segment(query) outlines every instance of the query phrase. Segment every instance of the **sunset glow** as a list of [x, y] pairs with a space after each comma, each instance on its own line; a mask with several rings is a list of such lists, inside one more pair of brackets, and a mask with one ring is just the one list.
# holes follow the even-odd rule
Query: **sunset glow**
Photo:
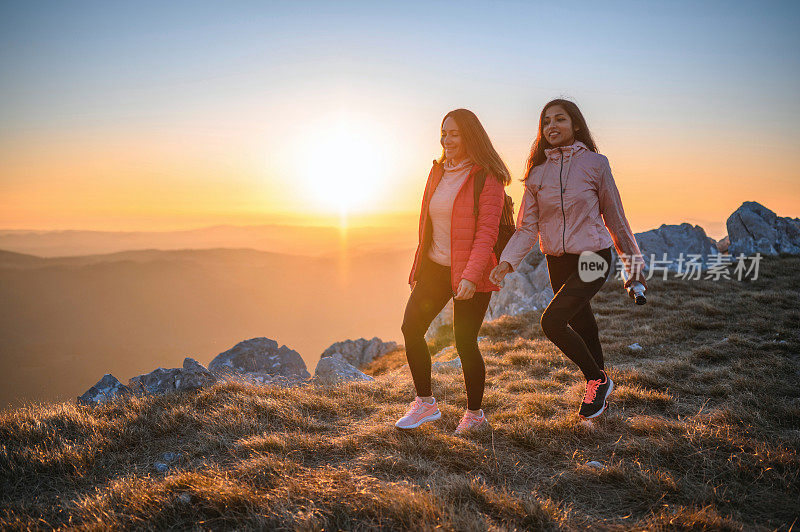
[[[439, 128], [443, 115], [462, 106], [477, 114], [514, 177], [508, 191], [518, 208], [522, 197], [520, 179], [542, 105], [558, 95], [576, 100], [585, 115], [601, 153], [608, 157], [634, 232], [685, 222], [701, 225], [714, 239], [726, 235], [725, 220], [744, 201], [758, 201], [782, 216], [800, 216], [800, 106], [800, 61], [797, 54], [774, 54], [800, 46], [793, 23], [796, 7], [725, 6], [724, 17], [714, 5], [686, 4], [692, 16], [675, 16], [684, 9], [661, 3], [637, 11], [617, 6], [577, 10], [554, 3], [547, 8], [548, 18], [570, 20], [570, 38], [555, 24], [530, 25], [543, 17], [542, 9], [531, 3], [468, 4], [455, 13], [446, 6], [410, 2], [401, 4], [317, 3], [306, 13], [285, 4], [241, 4], [234, 10], [208, 4], [187, 9], [174, 4], [142, 5], [108, 3], [65, 5], [5, 4], [0, 19], [5, 40], [0, 81], [0, 229], [171, 230], [220, 224], [299, 223], [352, 227], [357, 217], [416, 216], [431, 160], [440, 154]], [[558, 54], [546, 49], [559, 42]]]
[[328, 121], [322, 121], [310, 127], [307, 135], [295, 140], [299, 190], [310, 197], [323, 213], [333, 211], [344, 217], [353, 212], [369, 210], [370, 203], [380, 198], [386, 189], [387, 165], [392, 147], [375, 127], [351, 121], [345, 115]]

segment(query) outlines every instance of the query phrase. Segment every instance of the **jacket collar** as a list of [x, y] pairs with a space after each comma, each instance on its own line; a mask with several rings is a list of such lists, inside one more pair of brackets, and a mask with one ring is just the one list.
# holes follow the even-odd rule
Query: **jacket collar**
[[548, 148], [545, 149], [545, 154], [548, 159], [554, 162], [558, 162], [562, 155], [565, 161], [576, 155], [577, 155], [584, 151], [588, 150], [587, 146], [584, 143], [577, 141], [570, 145], [562, 147]]

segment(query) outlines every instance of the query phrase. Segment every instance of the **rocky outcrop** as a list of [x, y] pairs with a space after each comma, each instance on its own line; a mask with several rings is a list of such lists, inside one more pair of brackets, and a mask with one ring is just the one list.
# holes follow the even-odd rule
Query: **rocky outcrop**
[[264, 377], [275, 376], [281, 376], [290, 379], [307, 379], [311, 376], [300, 354], [284, 345], [279, 347], [277, 342], [267, 338], [261, 337], [247, 340], [239, 343], [229, 350], [217, 355], [209, 365], [209, 370], [215, 373], [224, 374], [253, 374]]
[[111, 374], [105, 374], [99, 381], [82, 395], [77, 398], [78, 404], [95, 405], [100, 404], [122, 395], [132, 394], [131, 388], [123, 384]]
[[194, 390], [213, 384], [217, 381], [217, 377], [195, 360], [187, 357], [184, 361], [182, 368], [158, 368], [152, 372], [131, 378], [128, 385], [133, 389], [153, 394], [159, 394], [171, 392]]
[[[652, 255], [655, 261], [663, 261], [665, 253], [668, 264], [663, 264], [658, 268], [665, 267], [671, 271], [685, 271], [685, 261], [689, 260], [688, 255], [701, 255], [697, 262], [701, 265], [700, 270], [706, 270], [710, 257], [719, 254], [715, 241], [707, 236], [702, 227], [685, 223], [677, 225], [662, 224], [659, 228], [635, 234], [635, 236], [649, 270]], [[682, 252], [684, 263], [678, 260]], [[655, 271], [653, 275], [658, 275]]]
[[726, 223], [730, 240], [729, 253], [735, 257], [742, 253], [747, 257], [756, 253], [763, 255], [775, 255], [781, 253], [787, 253], [796, 254], [800, 253], [800, 218], [779, 217], [771, 210], [756, 202], [749, 201], [743, 203], [738, 209], [731, 214]]
[[448, 346], [439, 351], [438, 353], [432, 356], [432, 364], [431, 366], [432, 370], [437, 372], [451, 368], [462, 368], [462, 362], [455, 347], [453, 346]]
[[365, 374], [342, 358], [338, 352], [331, 355], [321, 358], [317, 365], [315, 372], [314, 381], [320, 384], [334, 384], [346, 381], [356, 380], [365, 381], [370, 381], [375, 380], [370, 376]]
[[543, 309], [548, 305], [554, 294], [550, 286], [546, 260], [533, 261], [531, 257], [536, 258], [541, 255], [537, 248], [526, 256], [517, 271], [507, 274], [501, 290], [493, 294], [486, 315], [485, 320], [493, 320], [505, 315], [515, 315], [530, 311]]
[[395, 350], [399, 347], [396, 342], [384, 342], [374, 336], [371, 340], [360, 338], [356, 340], [347, 340], [333, 344], [322, 353], [321, 359], [333, 356], [338, 353], [343, 360], [355, 367], [362, 367], [370, 363], [375, 358]]
[[453, 300], [451, 299], [434, 319], [430, 325], [426, 333], [425, 338], [428, 341], [433, 340], [441, 327], [446, 326], [452, 326], [453, 322]]

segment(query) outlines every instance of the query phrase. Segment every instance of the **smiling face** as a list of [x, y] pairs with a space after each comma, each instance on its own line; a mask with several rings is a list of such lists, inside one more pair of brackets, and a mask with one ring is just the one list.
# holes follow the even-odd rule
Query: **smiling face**
[[461, 161], [467, 157], [466, 149], [458, 125], [452, 116], [448, 116], [444, 121], [442, 125], [441, 136], [440, 142], [444, 150], [445, 157], [452, 161]]
[[561, 105], [553, 105], [546, 109], [542, 125], [542, 134], [544, 139], [553, 147], [567, 146], [574, 143], [576, 130], [569, 115]]

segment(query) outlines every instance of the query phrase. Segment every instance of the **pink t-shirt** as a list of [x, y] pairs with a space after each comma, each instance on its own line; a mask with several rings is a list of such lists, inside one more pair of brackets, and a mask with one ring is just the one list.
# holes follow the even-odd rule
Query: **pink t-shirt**
[[428, 252], [428, 257], [436, 263], [446, 266], [451, 266], [450, 245], [452, 211], [455, 197], [468, 176], [472, 165], [472, 161], [466, 160], [454, 166], [449, 166], [446, 160], [443, 175], [430, 201], [429, 208], [429, 214], [432, 225], [432, 242]]

